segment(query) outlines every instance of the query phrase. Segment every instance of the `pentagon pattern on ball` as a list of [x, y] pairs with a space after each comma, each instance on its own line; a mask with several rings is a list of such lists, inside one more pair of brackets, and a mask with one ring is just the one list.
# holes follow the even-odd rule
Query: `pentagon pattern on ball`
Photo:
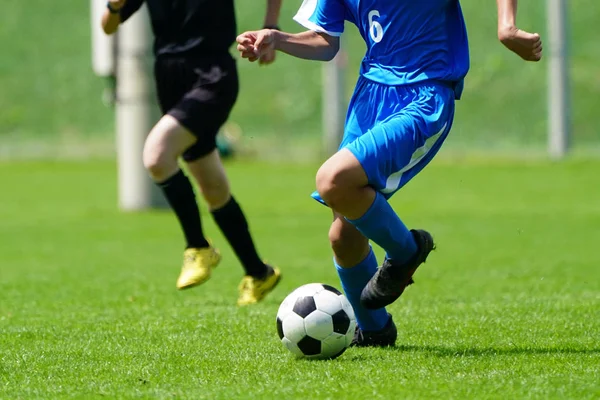
[[355, 317], [352, 307], [346, 297], [333, 287], [328, 285], [313, 283], [301, 286], [288, 295], [279, 308], [277, 316], [277, 333], [283, 345], [292, 353], [300, 358], [321, 359], [330, 359], [339, 357], [350, 344], [353, 338], [356, 325]]
[[332, 319], [331, 315], [319, 310], [315, 310], [315, 311], [309, 314], [304, 320], [304, 324], [305, 330], [307, 335], [319, 340], [324, 340], [333, 332], [334, 328]]
[[304, 338], [297, 343], [298, 348], [301, 350], [304, 355], [309, 356], [313, 356], [321, 354], [321, 341], [320, 341], [309, 336], [305, 336]]
[[311, 296], [306, 296], [297, 299], [293, 307], [293, 312], [303, 318], [307, 317], [311, 313], [316, 310], [316, 306], [314, 298]]
[[322, 353], [325, 353], [329, 355], [327, 358], [332, 359], [336, 358], [345, 352], [345, 351], [349, 345], [347, 341], [345, 336], [334, 333], [333, 332], [326, 340], [322, 341]]
[[353, 321], [356, 319], [354, 311], [351, 305], [348, 300], [345, 296], [340, 296], [339, 298], [343, 309]]
[[295, 313], [291, 313], [283, 319], [282, 324], [282, 329], [284, 333], [284, 336], [293, 342], [296, 343], [302, 339], [306, 334], [304, 323], [304, 319]]
[[298, 357], [303, 357], [305, 356], [303, 352], [299, 349], [296, 343], [294, 343], [287, 338], [284, 337], [282, 340], [283, 345], [293, 354]]
[[328, 291], [335, 293], [337, 295], [341, 295], [342, 293], [338, 290], [332, 286], [326, 284], [322, 284], [323, 288]]
[[293, 298], [288, 297], [285, 300], [280, 306], [278, 310], [277, 315], [281, 320], [284, 320], [287, 315], [293, 312], [292, 310], [294, 303]]
[[314, 297], [315, 302], [317, 309], [326, 313], [332, 315], [342, 309], [341, 297], [330, 291], [323, 290]]
[[283, 328], [283, 324], [282, 320], [278, 317], [277, 318], [277, 329], [278, 335], [280, 339], [283, 339], [284, 335]]
[[345, 335], [350, 327], [351, 320], [347, 314], [344, 310], [340, 310], [333, 315], [332, 314], [333, 327], [333, 331], [340, 334]]

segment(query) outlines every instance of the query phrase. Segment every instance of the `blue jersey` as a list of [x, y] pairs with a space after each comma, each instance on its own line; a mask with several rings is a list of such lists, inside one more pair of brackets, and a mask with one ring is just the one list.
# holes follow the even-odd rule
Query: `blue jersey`
[[362, 63], [360, 72], [362, 76], [372, 81], [388, 85], [406, 85], [431, 80], [446, 82], [453, 85], [456, 99], [462, 94], [463, 80], [469, 68], [469, 55], [467, 35], [459, 0], [305, 0], [294, 19], [308, 29], [334, 36], [340, 36], [344, 29], [344, 21], [349, 21], [357, 26], [367, 46], [367, 51]]

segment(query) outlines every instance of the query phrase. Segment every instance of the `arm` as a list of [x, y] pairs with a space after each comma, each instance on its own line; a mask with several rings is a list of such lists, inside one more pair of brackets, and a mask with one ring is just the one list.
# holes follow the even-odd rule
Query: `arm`
[[497, 0], [498, 16], [498, 36], [501, 41], [505, 34], [516, 26], [516, 15], [518, 3], [518, 0]]
[[333, 59], [339, 50], [339, 37], [329, 35], [312, 31], [307, 31], [297, 34], [291, 34], [283, 32], [275, 32], [275, 49], [298, 58], [312, 60], [325, 61], [329, 61]]
[[101, 24], [104, 31], [107, 35], [112, 34], [116, 32], [121, 22], [120, 11], [123, 6], [124, 6], [125, 0], [109, 0], [109, 1], [102, 17]]
[[339, 49], [339, 37], [312, 31], [306, 31], [301, 33], [293, 34], [268, 29], [264, 30], [244, 33], [237, 37], [238, 48], [243, 58], [247, 58], [251, 61], [255, 61], [268, 51], [278, 50], [298, 58], [311, 60], [328, 61], [334, 58]]
[[102, 27], [105, 33], [109, 35], [117, 31], [120, 24], [124, 22], [136, 12], [141, 7], [145, 0], [108, 0], [107, 7], [102, 18]]
[[539, 33], [532, 34], [517, 28], [516, 23], [516, 17], [518, 4], [518, 0], [497, 0], [498, 20], [498, 38], [502, 44], [525, 60], [530, 61], [539, 61], [542, 56], [542, 44]]
[[263, 26], [266, 28], [274, 28], [278, 26], [279, 15], [281, 8], [282, 0], [267, 0], [267, 5], [265, 17]]
[[[279, 30], [278, 23], [282, 0], [267, 0], [267, 5], [266, 12], [264, 20], [263, 28], [270, 29], [274, 29]], [[259, 64], [264, 65], [272, 63], [275, 59], [275, 50], [265, 52], [259, 59]]]

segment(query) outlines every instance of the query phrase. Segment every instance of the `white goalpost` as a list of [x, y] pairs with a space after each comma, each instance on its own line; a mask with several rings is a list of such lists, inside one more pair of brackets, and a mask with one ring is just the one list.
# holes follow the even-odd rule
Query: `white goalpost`
[[152, 69], [153, 61], [152, 47], [153, 43], [153, 36], [150, 29], [149, 16], [145, 5], [118, 29], [116, 65], [117, 69], [116, 110], [118, 181], [119, 205], [122, 210], [131, 211], [152, 208], [167, 208], [166, 200], [158, 188], [152, 181], [142, 163], [142, 151], [146, 137], [160, 117], [160, 113], [155, 92]]
[[116, 138], [118, 173], [118, 204], [123, 211], [133, 211], [151, 208], [164, 208], [168, 206], [163, 195], [150, 178], [142, 163], [142, 150], [147, 135], [160, 116], [153, 82], [152, 67], [153, 57], [152, 50], [153, 36], [150, 30], [149, 16], [145, 5], [123, 25], [115, 36], [106, 36], [100, 26], [100, 18], [106, 7], [106, 0], [92, 0], [92, 13], [93, 67], [96, 74], [106, 78], [116, 75]]
[[547, 51], [548, 59], [548, 150], [551, 157], [557, 159], [563, 158], [567, 154], [570, 138], [570, 106], [568, 52], [567, 35], [567, 9], [566, 0], [547, 0], [547, 16], [549, 51]]

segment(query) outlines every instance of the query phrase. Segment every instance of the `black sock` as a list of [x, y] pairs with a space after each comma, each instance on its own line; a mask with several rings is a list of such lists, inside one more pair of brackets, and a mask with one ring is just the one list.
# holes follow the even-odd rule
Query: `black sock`
[[163, 182], [158, 184], [176, 215], [178, 219], [186, 239], [186, 248], [197, 248], [208, 247], [209, 245], [203, 234], [199, 210], [193, 188], [189, 180], [181, 169], [177, 173]]
[[244, 268], [247, 275], [260, 278], [264, 277], [268, 271], [265, 265], [257, 254], [249, 229], [247, 221], [240, 207], [232, 196], [230, 201], [222, 207], [211, 212], [215, 221], [229, 242]]

